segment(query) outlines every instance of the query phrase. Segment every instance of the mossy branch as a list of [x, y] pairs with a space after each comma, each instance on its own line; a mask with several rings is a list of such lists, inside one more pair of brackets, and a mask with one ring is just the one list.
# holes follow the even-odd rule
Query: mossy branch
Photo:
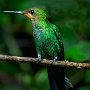
[[3, 61], [12, 61], [25, 62], [31, 62], [44, 65], [51, 65], [55, 66], [66, 67], [77, 68], [82, 69], [82, 68], [86, 69], [90, 69], [90, 63], [82, 63], [72, 62], [67, 61], [69, 60], [60, 61], [56, 61], [56, 63], [54, 64], [52, 64], [52, 60], [44, 59], [42, 59], [42, 61], [37, 63], [37, 59], [32, 57], [22, 57], [16, 56], [2, 55], [0, 53], [0, 60]]

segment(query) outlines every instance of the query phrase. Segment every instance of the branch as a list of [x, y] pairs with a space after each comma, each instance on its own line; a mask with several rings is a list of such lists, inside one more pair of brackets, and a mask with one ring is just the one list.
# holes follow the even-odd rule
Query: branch
[[[62, 61], [56, 61], [56, 63], [54, 64], [52, 64], [52, 60], [44, 59], [43, 58], [41, 62], [38, 62], [38, 64], [47, 65], [57, 66], [64, 67], [79, 68], [82, 69], [82, 68], [86, 69], [90, 69], [90, 63], [83, 63], [69, 62], [68, 60]], [[0, 60], [3, 61], [15, 61], [24, 62], [22, 61], [26, 62], [30, 62], [37, 63], [37, 59], [36, 58], [28, 57], [20, 57], [16, 56], [2, 55], [0, 53]]]

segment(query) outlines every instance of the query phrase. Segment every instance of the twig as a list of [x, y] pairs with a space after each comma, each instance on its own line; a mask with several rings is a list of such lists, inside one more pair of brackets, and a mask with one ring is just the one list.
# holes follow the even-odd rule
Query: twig
[[[90, 69], [90, 63], [83, 63], [71, 62], [67, 61], [69, 60], [60, 61], [56, 61], [56, 63], [54, 64], [52, 64], [52, 60], [45, 59], [41, 59], [43, 60], [37, 64], [47, 65], [51, 65], [56, 66], [65, 67], [78, 68], [82, 69], [82, 68], [86, 69]], [[16, 56], [2, 55], [0, 53], [0, 60], [3, 61], [13, 61], [26, 62], [30, 62], [37, 63], [37, 59], [36, 58], [28, 57], [20, 57]]]

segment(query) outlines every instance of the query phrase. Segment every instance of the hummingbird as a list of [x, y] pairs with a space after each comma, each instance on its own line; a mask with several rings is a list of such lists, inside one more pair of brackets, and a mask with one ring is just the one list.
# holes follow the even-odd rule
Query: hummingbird
[[[64, 60], [64, 48], [62, 38], [60, 32], [60, 31], [57, 26], [49, 22], [49, 19], [48, 21], [46, 10], [41, 8], [34, 7], [23, 11], [4, 11], [2, 12], [8, 13], [12, 13], [24, 15], [24, 16], [28, 17], [31, 21], [33, 29], [33, 35], [35, 43], [37, 54], [38, 58], [37, 61], [39, 60], [40, 62], [41, 58], [52, 60], [53, 60], [53, 64], [54, 62], [55, 64], [56, 60], [60, 60], [60, 61]], [[65, 77], [65, 73], [64, 68], [61, 67], [47, 66], [48, 76], [49, 78], [50, 90], [65, 90], [65, 86], [72, 87], [73, 87], [71, 83], [67, 77]]]

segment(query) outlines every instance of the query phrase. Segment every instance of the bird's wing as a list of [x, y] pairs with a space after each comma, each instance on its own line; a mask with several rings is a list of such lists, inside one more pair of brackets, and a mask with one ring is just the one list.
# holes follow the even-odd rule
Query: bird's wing
[[61, 46], [62, 42], [63, 44], [61, 35], [60, 31], [56, 25], [53, 25], [53, 29], [57, 39]]
[[53, 24], [53, 29], [57, 39], [59, 43], [60, 51], [59, 53], [58, 51], [58, 59], [60, 60], [64, 60], [64, 50], [62, 38], [60, 32], [60, 30], [54, 25]]
[[[60, 53], [60, 58], [62, 59], [59, 59], [59, 60], [63, 59], [61, 60], [64, 60], [64, 51], [63, 47], [64, 49], [63, 44], [62, 38], [60, 32], [60, 31], [54, 24], [54, 29], [53, 29], [55, 33], [59, 43], [61, 44], [59, 44], [61, 48]], [[73, 88], [73, 86], [69, 79], [66, 77], [65, 78], [65, 85], [68, 87]]]

